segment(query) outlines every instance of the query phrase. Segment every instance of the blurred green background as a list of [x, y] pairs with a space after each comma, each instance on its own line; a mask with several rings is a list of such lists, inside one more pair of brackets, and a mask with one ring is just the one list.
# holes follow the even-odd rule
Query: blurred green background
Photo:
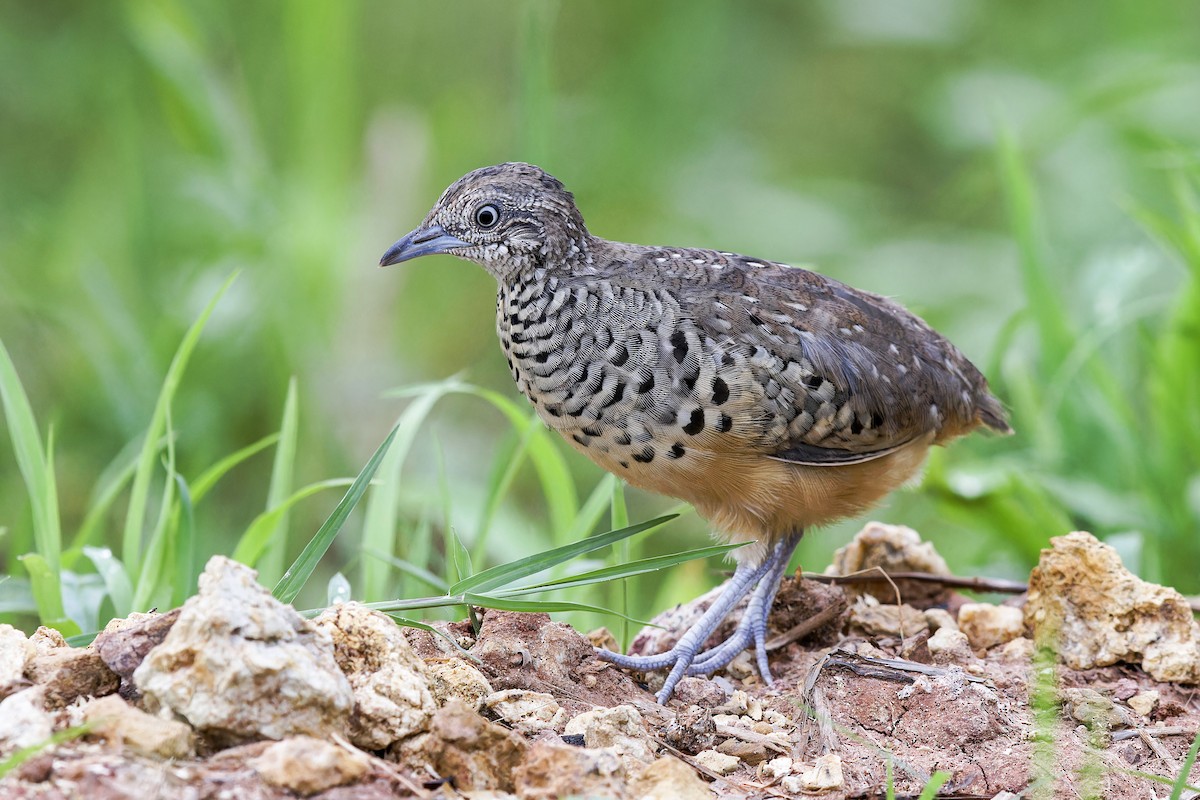
[[[1108, 537], [1143, 575], [1200, 592], [1200, 291], [1200, 219], [1191, 195], [1200, 162], [1200, 4], [1193, 2], [1067, 4], [976, 0], [823, 0], [819, 2], [335, 2], [152, 2], [0, 3], [0, 330], [44, 431], [52, 425], [64, 539], [78, 529], [101, 473], [144, 432], [169, 361], [183, 334], [231, 271], [242, 272], [208, 324], [173, 405], [178, 468], [186, 477], [278, 428], [289, 377], [298, 378], [297, 484], [356, 473], [405, 406], [385, 390], [454, 376], [516, 397], [493, 334], [493, 281], [479, 268], [445, 257], [378, 271], [378, 255], [418, 222], [446, 184], [477, 166], [508, 160], [535, 161], [568, 184], [594, 233], [626, 241], [722, 248], [818, 268], [852, 285], [893, 296], [943, 331], [982, 367], [1014, 414], [1015, 438], [977, 437], [935, 455], [923, 487], [901, 492], [870, 517], [907, 523], [935, 542], [956, 571], [1022, 578], [1049, 537], [1079, 526]], [[446, 497], [454, 533], [468, 544], [513, 433], [493, 407], [468, 397], [441, 401], [402, 466], [396, 553], [444, 528]], [[227, 551], [267, 501], [270, 454], [241, 464], [195, 510], [202, 556]], [[489, 562], [534, 552], [556, 540], [539, 486], [526, 466], [498, 511], [487, 544]], [[15, 556], [33, 549], [30, 499], [10, 450], [0, 447], [0, 572], [22, 575]], [[633, 611], [643, 615], [694, 594], [718, 576], [712, 561], [630, 584]], [[293, 508], [287, 554], [296, 553], [338, 499], [325, 493]], [[706, 525], [688, 514], [641, 545], [648, 554], [703, 544]], [[806, 568], [820, 570], [861, 519], [807, 537], [799, 555]], [[326, 562], [354, 578], [361, 562], [354, 517]], [[598, 482], [599, 470], [562, 446], [581, 499]], [[630, 518], [646, 519], [672, 503], [630, 491]], [[93, 540], [117, 548], [124, 511], [122, 498]], [[394, 580], [384, 594], [424, 591]]]

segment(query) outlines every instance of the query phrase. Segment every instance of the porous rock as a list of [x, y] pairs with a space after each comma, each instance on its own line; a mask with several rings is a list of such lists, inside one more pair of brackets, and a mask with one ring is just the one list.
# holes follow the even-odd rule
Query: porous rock
[[965, 603], [958, 611], [958, 626], [967, 636], [975, 650], [986, 650], [994, 646], [1007, 643], [1021, 636], [1024, 632], [1024, 613], [1020, 608], [1009, 606], [999, 606], [987, 603]]
[[61, 632], [56, 629], [45, 626], [39, 626], [30, 638], [30, 642], [34, 644], [37, 654], [43, 654], [51, 652], [60, 648], [67, 648], [69, 646]]
[[501, 721], [523, 735], [531, 736], [545, 730], [561, 731], [566, 722], [566, 712], [552, 695], [523, 689], [511, 689], [493, 693], [483, 700], [484, 707]]
[[82, 697], [98, 697], [116, 692], [120, 682], [118, 676], [106, 666], [94, 648], [55, 647], [35, 656], [26, 671], [31, 680], [45, 688], [44, 702], [48, 708], [62, 708]]
[[784, 756], [778, 756], [760, 765], [758, 771], [760, 777], [770, 780], [777, 780], [791, 773], [794, 761], [790, 757]]
[[91, 734], [125, 746], [144, 755], [166, 759], [186, 758], [194, 754], [194, 738], [191, 729], [182, 722], [155, 717], [131, 706], [116, 694], [91, 700], [83, 709], [84, 720], [91, 724]]
[[713, 748], [716, 740], [716, 728], [711, 710], [698, 705], [691, 705], [677, 712], [663, 732], [663, 737], [666, 742], [677, 749], [689, 754], [694, 754], [704, 750]]
[[433, 658], [425, 660], [425, 670], [430, 691], [438, 706], [442, 706], [452, 699], [459, 699], [477, 711], [482, 709], [484, 698], [492, 694], [494, 690], [487, 678], [476, 668], [457, 658]]
[[133, 612], [128, 618], [111, 620], [96, 638], [94, 647], [107, 667], [120, 677], [121, 683], [119, 691], [122, 697], [135, 701], [140, 695], [133, 683], [132, 675], [150, 650], [162, 642], [179, 616], [181, 610], [177, 608], [162, 614]]
[[599, 708], [577, 715], [566, 724], [565, 735], [582, 734], [587, 748], [612, 748], [625, 762], [627, 771], [631, 774], [656, 758], [655, 751], [640, 713], [632, 705], [621, 705], [610, 708]]
[[[918, 533], [911, 528], [872, 521], [856, 534], [850, 543], [835, 552], [832, 564], [826, 570], [826, 574], [835, 575], [869, 574], [871, 570], [882, 569], [886, 573], [918, 572], [946, 575], [951, 574], [946, 563], [931, 543], [922, 541]], [[949, 592], [945, 587], [934, 584], [914, 581], [896, 580], [894, 584], [882, 580], [848, 584], [843, 588], [851, 596], [870, 594], [885, 603], [895, 603], [898, 590], [902, 602], [920, 608], [936, 605], [948, 598]]]
[[719, 752], [737, 757], [740, 761], [755, 767], [768, 760], [775, 752], [768, 749], [765, 743], [745, 741], [737, 738], [729, 738], [719, 744], [715, 749]]
[[935, 663], [961, 663], [973, 661], [975, 657], [968, 638], [963, 632], [955, 628], [940, 628], [928, 639], [927, 646]]
[[0, 702], [0, 748], [5, 750], [35, 746], [50, 737], [54, 727], [54, 717], [46, 711], [44, 701], [45, 689], [41, 686], [34, 686], [15, 692]]
[[518, 688], [553, 693], [568, 712], [573, 713], [598, 705], [608, 705], [613, 697], [629, 697], [640, 693], [628, 675], [596, 659], [589, 641], [565, 623], [552, 622], [546, 614], [487, 610], [484, 614], [478, 640], [470, 652], [482, 661], [492, 686], [497, 690]]
[[425, 630], [406, 626], [402, 627], [402, 632], [418, 656], [426, 660], [449, 659], [458, 659], [462, 650], [468, 650], [476, 644], [476, 638], [471, 619], [455, 622], [441, 620], [429, 621], [428, 625], [434, 630]]
[[248, 762], [267, 783], [306, 796], [356, 782], [369, 772], [370, 764], [366, 754], [308, 736], [294, 736], [270, 745], [261, 755]]
[[706, 677], [687, 676], [681, 679], [677, 685], [671, 698], [680, 705], [685, 706], [697, 705], [705, 708], [713, 708], [722, 704], [727, 700], [726, 693], [719, 684]]
[[437, 706], [428, 686], [424, 663], [415, 653], [395, 622], [384, 614], [354, 602], [346, 602], [329, 608], [314, 620], [315, 627], [329, 636], [334, 645], [334, 658], [353, 690], [354, 707], [350, 717], [349, 739], [356, 745], [368, 750], [384, 749], [394, 742], [424, 729]]
[[872, 636], [900, 636], [911, 637], [928, 630], [928, 624], [923, 613], [908, 605], [881, 604], [873, 595], [862, 595], [851, 605], [849, 619], [851, 626], [856, 627]]
[[1098, 691], [1084, 687], [1069, 687], [1061, 690], [1061, 700], [1065, 711], [1075, 720], [1091, 727], [1107, 730], [1128, 725], [1129, 720], [1127, 713]]
[[720, 752], [714, 749], [703, 750], [695, 756], [695, 761], [703, 767], [719, 775], [726, 775], [736, 770], [741, 762], [738, 757]]
[[548, 741], [538, 741], [531, 746], [525, 759], [514, 771], [513, 776], [517, 793], [525, 800], [556, 800], [570, 796], [591, 797], [626, 797], [627, 773], [623, 762], [611, 748], [592, 749], [575, 747]]
[[1200, 682], [1200, 630], [1184, 597], [1174, 590], [1140, 580], [1125, 568], [1115, 550], [1084, 531], [1052, 539], [1052, 547], [1042, 551], [1039, 565], [1032, 571], [1025, 611], [1025, 622], [1034, 630], [1036, 639], [1054, 648], [1067, 665], [1077, 670], [1124, 662], [1138, 664], [1157, 681]]
[[428, 732], [396, 743], [389, 751], [390, 757], [413, 769], [454, 780], [458, 789], [513, 791], [513, 773], [528, 748], [526, 741], [514, 732], [487, 720], [461, 700], [452, 699], [433, 715]]
[[824, 791], [841, 787], [844, 781], [840, 756], [835, 753], [829, 753], [818, 758], [812, 767], [804, 771], [799, 778], [804, 789], [811, 791]]
[[678, 758], [670, 757], [662, 757], [644, 767], [631, 784], [629, 795], [644, 800], [709, 800], [715, 796], [714, 792], [697, 774], [692, 768]]
[[935, 632], [943, 628], [948, 628], [954, 630], [958, 630], [959, 626], [954, 616], [948, 610], [941, 608], [929, 608], [924, 611], [925, 618], [930, 630]]
[[220, 555], [210, 560], [199, 581], [199, 593], [185, 603], [178, 619], [162, 643], [152, 649], [134, 673], [134, 682], [149, 703], [169, 709], [218, 746], [266, 738], [280, 739], [300, 733], [324, 738], [333, 733], [345, 733], [354, 698], [350, 685], [335, 661], [331, 638], [255, 583], [256, 572]]
[[720, 714], [740, 716], [748, 716], [753, 719], [761, 719], [762, 711], [761, 701], [751, 695], [743, 689], [736, 689], [730, 695], [725, 702], [713, 709], [714, 714]]
[[28, 684], [24, 676], [27, 668], [36, 653], [36, 647], [23, 632], [8, 624], [0, 624], [0, 700]]
[[1027, 662], [1031, 660], [1036, 649], [1035, 645], [1032, 639], [1023, 636], [1012, 640], [1004, 645], [1000, 650], [1001, 660], [1008, 662]]
[[1147, 690], [1138, 693], [1127, 699], [1127, 703], [1132, 710], [1141, 716], [1148, 717], [1152, 714], [1159, 702], [1161, 693], [1156, 690]]

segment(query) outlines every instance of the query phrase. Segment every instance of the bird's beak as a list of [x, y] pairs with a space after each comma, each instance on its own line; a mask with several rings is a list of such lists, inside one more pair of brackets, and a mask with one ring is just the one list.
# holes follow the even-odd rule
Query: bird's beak
[[457, 248], [470, 246], [469, 244], [449, 234], [441, 225], [434, 224], [427, 227], [417, 228], [395, 243], [380, 260], [380, 267], [395, 264], [430, 254], [442, 254]]

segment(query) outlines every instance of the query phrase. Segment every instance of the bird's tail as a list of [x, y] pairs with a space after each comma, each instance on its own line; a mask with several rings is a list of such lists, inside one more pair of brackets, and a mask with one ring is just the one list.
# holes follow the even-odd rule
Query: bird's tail
[[976, 397], [976, 418], [979, 423], [1003, 435], [1009, 435], [1014, 432], [1007, 420], [1007, 413], [999, 399], [994, 396], [986, 388]]

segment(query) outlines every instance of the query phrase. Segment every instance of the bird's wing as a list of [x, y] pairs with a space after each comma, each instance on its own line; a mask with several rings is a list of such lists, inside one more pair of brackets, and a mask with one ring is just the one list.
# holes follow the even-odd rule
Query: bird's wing
[[931, 434], [936, 439], [965, 432], [978, 423], [977, 397], [988, 393], [982, 376], [953, 346], [921, 320], [886, 298], [857, 290], [810, 271], [726, 254], [711, 254], [723, 260], [718, 286], [681, 292], [681, 309], [713, 338], [727, 342], [741, 354], [727, 381], [755, 388], [763, 419], [760, 446], [765, 455], [797, 463], [830, 465], [854, 463], [881, 457]]

